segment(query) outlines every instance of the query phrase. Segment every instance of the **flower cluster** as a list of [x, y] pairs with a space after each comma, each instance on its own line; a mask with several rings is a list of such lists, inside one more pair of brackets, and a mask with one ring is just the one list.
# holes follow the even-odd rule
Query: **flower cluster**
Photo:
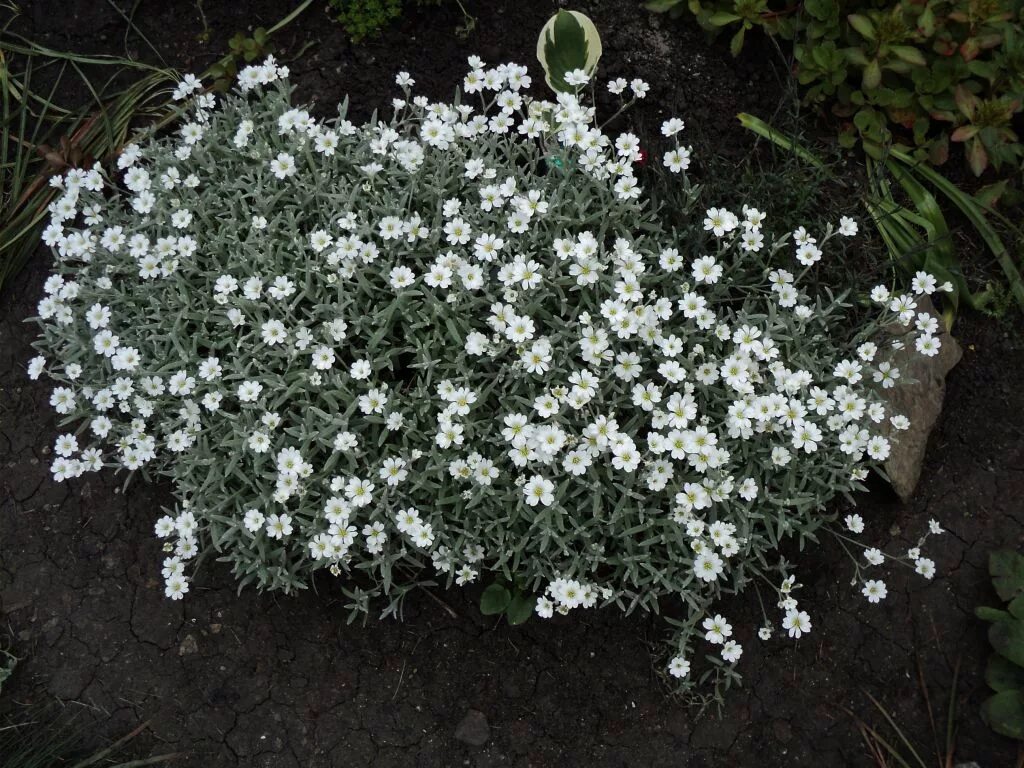
[[[402, 72], [390, 119], [355, 126], [344, 115], [324, 121], [290, 104], [286, 70], [271, 59], [240, 72], [240, 93], [218, 102], [193, 77], [176, 94], [193, 105], [175, 135], [124, 148], [114, 169], [72, 170], [52, 181], [62, 192], [43, 236], [58, 258], [37, 311], [42, 337], [28, 373], [55, 381], [50, 403], [75, 431], [58, 437], [52, 475], [62, 481], [105, 467], [169, 476], [178, 504], [154, 524], [164, 544], [166, 593], [177, 600], [190, 588], [187, 564], [203, 552], [217, 552], [244, 583], [288, 591], [305, 587], [314, 571], [333, 573], [358, 609], [376, 594], [398, 601], [413, 584], [439, 577], [463, 586], [486, 574], [510, 574], [535, 593], [540, 617], [600, 605], [653, 609], [665, 598], [682, 598], [689, 616], [676, 638], [671, 674], [685, 678], [700, 629], [730, 665], [743, 653], [725, 619], [709, 610], [722, 592], [742, 587], [786, 536], [808, 534], [831, 519], [823, 507], [835, 494], [859, 487], [871, 463], [883, 461], [906, 417], [889, 412], [881, 393], [899, 377], [892, 353], [912, 343], [925, 355], [938, 348], [935, 322], [917, 303], [940, 286], [921, 273], [907, 295], [876, 288], [871, 317], [852, 330], [850, 302], [813, 289], [813, 267], [857, 225], [845, 216], [836, 227], [771, 236], [762, 210], [710, 208], [687, 231], [668, 230], [642, 194], [639, 138], [604, 134], [579, 92], [548, 101], [530, 98], [527, 69], [511, 63], [489, 68], [474, 56], [462, 90], [479, 103], [437, 103], [412, 93], [413, 79]], [[668, 183], [689, 188], [690, 150], [680, 144], [681, 119], [662, 125]], [[789, 594], [794, 578], [782, 574], [782, 625], [793, 638], [811, 630], [810, 618]], [[884, 598], [884, 586], [867, 582], [868, 598]], [[637, 79], [628, 87], [640, 99], [647, 86]]]

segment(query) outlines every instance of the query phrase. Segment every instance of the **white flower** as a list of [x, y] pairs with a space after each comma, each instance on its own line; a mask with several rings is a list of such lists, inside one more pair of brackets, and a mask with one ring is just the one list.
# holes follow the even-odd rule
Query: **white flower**
[[689, 661], [681, 656], [672, 657], [668, 667], [669, 674], [674, 677], [680, 679], [687, 677], [689, 675], [691, 666]]
[[726, 639], [732, 635], [732, 628], [725, 618], [720, 615], [704, 619], [702, 626], [706, 631], [705, 636], [705, 640], [714, 644], [720, 644], [724, 643]]
[[253, 402], [258, 399], [263, 388], [261, 384], [255, 381], [246, 381], [239, 385], [236, 393], [238, 398], [242, 402]]
[[281, 152], [270, 163], [270, 167], [273, 174], [277, 179], [284, 179], [294, 175], [297, 170], [294, 158], [291, 154]]
[[729, 663], [733, 663], [737, 662], [742, 654], [743, 650], [741, 646], [736, 641], [730, 640], [724, 644], [721, 651], [721, 655], [724, 660]]
[[884, 555], [876, 548], [870, 548], [864, 551], [864, 555], [869, 564], [874, 565], [880, 565], [884, 560]]
[[683, 130], [685, 126], [684, 121], [678, 118], [673, 117], [663, 122], [661, 128], [662, 135], [666, 137], [671, 137]]
[[919, 335], [915, 341], [915, 346], [918, 352], [923, 355], [929, 357], [934, 357], [940, 352], [941, 343], [937, 337], [930, 335]]
[[282, 539], [293, 532], [292, 519], [290, 515], [284, 514], [280, 515], [276, 514], [272, 514], [266, 519], [265, 528], [266, 532], [269, 537], [275, 539]]
[[665, 153], [663, 160], [663, 164], [673, 173], [677, 173], [687, 170], [690, 165], [691, 150], [688, 148], [676, 148]]
[[935, 563], [931, 559], [925, 558], [917, 558], [914, 564], [915, 566], [915, 572], [930, 580], [935, 576]]
[[694, 573], [700, 580], [711, 582], [716, 581], [718, 577], [722, 572], [724, 567], [724, 561], [715, 553], [711, 551], [706, 551], [699, 554], [694, 561]]
[[537, 599], [535, 611], [540, 618], [552, 618], [554, 611], [554, 604], [547, 598], [542, 596]]
[[786, 629], [791, 638], [800, 638], [802, 635], [811, 631], [811, 623], [809, 615], [805, 612], [794, 608], [787, 611], [782, 623], [784, 629]]
[[580, 69], [577, 69], [566, 72], [564, 75], [565, 82], [571, 86], [578, 87], [585, 85], [589, 82], [590, 77], [586, 71]]
[[722, 265], [718, 264], [715, 258], [711, 256], [705, 256], [697, 259], [692, 263], [692, 273], [695, 280], [700, 283], [711, 284], [717, 283], [723, 275], [723, 269]]
[[536, 506], [539, 504], [543, 506], [551, 506], [554, 502], [554, 483], [541, 476], [532, 476], [523, 487], [523, 492], [526, 502], [529, 506]]
[[887, 593], [887, 588], [885, 583], [880, 580], [869, 580], [864, 583], [862, 593], [870, 603], [877, 603], [886, 597]]
[[929, 295], [935, 292], [938, 288], [938, 283], [936, 278], [932, 275], [922, 271], [918, 271], [915, 275], [911, 282], [912, 288], [916, 294], [922, 294]]
[[245, 511], [243, 521], [244, 527], [251, 533], [255, 533], [262, 529], [266, 521], [266, 517], [256, 509], [252, 508]]
[[180, 600], [189, 590], [189, 584], [187, 579], [182, 576], [174, 575], [167, 579], [165, 585], [165, 596], [173, 600]]

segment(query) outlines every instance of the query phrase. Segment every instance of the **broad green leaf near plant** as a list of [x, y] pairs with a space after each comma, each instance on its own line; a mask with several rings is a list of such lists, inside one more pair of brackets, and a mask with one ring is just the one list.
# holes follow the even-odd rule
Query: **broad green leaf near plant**
[[1018, 740], [1024, 740], [1024, 692], [1020, 689], [1000, 691], [987, 699], [982, 705], [982, 715], [991, 728], [999, 734]]
[[985, 679], [990, 688], [997, 692], [1020, 689], [1024, 691], [1024, 668], [999, 654], [991, 654], [986, 667]]
[[506, 582], [498, 581], [488, 586], [481, 595], [480, 610], [483, 615], [496, 615], [503, 614], [510, 625], [515, 626], [524, 623], [533, 615], [537, 601], [536, 596], [522, 591], [517, 587], [509, 587]]
[[485, 615], [493, 615], [503, 613], [508, 607], [512, 599], [512, 595], [506, 587], [498, 583], [494, 583], [487, 587], [482, 594], [480, 606], [481, 613]]
[[1008, 603], [1024, 593], [1024, 557], [1007, 549], [990, 553], [989, 564], [989, 571], [992, 578], [993, 586], [1001, 600]]
[[996, 621], [990, 625], [988, 635], [990, 643], [995, 651], [1018, 666], [1024, 667], [1024, 622], [1015, 618]]
[[506, 609], [506, 616], [509, 624], [515, 626], [526, 622], [533, 614], [536, 604], [536, 597], [517, 590]]
[[574, 93], [580, 89], [565, 82], [566, 73], [579, 69], [590, 75], [594, 72], [602, 52], [601, 39], [596, 27], [590, 19], [580, 12], [560, 10], [544, 25], [538, 38], [537, 57], [545, 73], [545, 81], [554, 91]]
[[1024, 555], [1010, 550], [999, 550], [990, 553], [989, 570], [995, 591], [1004, 602], [1009, 602], [1009, 612], [991, 608], [979, 607], [976, 611], [977, 617], [990, 622], [988, 637], [994, 653], [989, 657], [985, 674], [986, 683], [995, 693], [982, 704], [982, 716], [994, 731], [1014, 739], [1024, 740]]

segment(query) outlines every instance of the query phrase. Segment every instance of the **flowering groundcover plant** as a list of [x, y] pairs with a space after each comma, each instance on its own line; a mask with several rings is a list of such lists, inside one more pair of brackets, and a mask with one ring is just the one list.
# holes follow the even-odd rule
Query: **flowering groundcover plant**
[[[241, 584], [290, 591], [306, 587], [317, 570], [332, 573], [358, 613], [383, 597], [388, 615], [415, 585], [505, 579], [534, 594], [539, 617], [600, 606], [675, 612], [668, 672], [689, 692], [701, 682], [730, 683], [743, 650], [715, 602], [755, 581], [776, 592], [781, 628], [794, 638], [812, 629], [795, 596], [795, 576], [776, 550], [788, 536], [810, 541], [834, 520], [823, 508], [835, 495], [859, 489], [870, 467], [885, 459], [907, 418], [888, 411], [881, 393], [898, 379], [894, 351], [938, 352], [937, 320], [916, 307], [920, 296], [947, 288], [922, 272], [901, 296], [880, 286], [871, 291], [869, 319], [844, 296], [809, 290], [816, 262], [858, 228], [849, 217], [823, 231], [770, 236], [761, 211], [710, 208], [683, 231], [669, 229], [647, 201], [634, 168], [642, 154], [637, 136], [603, 134], [586, 99], [587, 72], [566, 73], [572, 89], [552, 102], [530, 98], [527, 69], [510, 63], [489, 69], [474, 56], [460, 95], [449, 105], [413, 95], [412, 77], [401, 72], [391, 117], [356, 126], [344, 117], [321, 121], [291, 104], [286, 70], [272, 59], [242, 71], [238, 91], [219, 102], [188, 76], [176, 94], [189, 106], [177, 134], [126, 147], [113, 169], [72, 170], [52, 181], [62, 192], [43, 237], [57, 257], [36, 317], [42, 333], [28, 374], [55, 381], [50, 403], [73, 429], [57, 439], [52, 471], [58, 482], [106, 467], [171, 477], [178, 505], [156, 521], [168, 597], [179, 600], [189, 591], [189, 565], [210, 554], [230, 563]], [[691, 151], [680, 143], [681, 119], [663, 124], [663, 166], [694, 207], [699, 194], [686, 177]], [[616, 80], [607, 85], [627, 105], [646, 94], [645, 82]], [[935, 565], [916, 548], [901, 557], [930, 579]], [[885, 582], [869, 578], [862, 591], [872, 603], [886, 597]], [[848, 535], [863, 531], [863, 520], [849, 516]], [[704, 654], [703, 672], [691, 674], [691, 660]], [[865, 568], [887, 557], [871, 548]], [[761, 638], [775, 631], [767, 614]]]

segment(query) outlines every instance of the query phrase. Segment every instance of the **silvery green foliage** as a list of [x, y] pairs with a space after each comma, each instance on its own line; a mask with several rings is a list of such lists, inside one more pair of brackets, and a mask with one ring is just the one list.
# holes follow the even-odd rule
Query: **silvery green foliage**
[[[126, 148], [115, 172], [73, 170], [55, 182], [64, 190], [44, 236], [58, 257], [37, 315], [42, 334], [29, 374], [54, 380], [52, 404], [74, 431], [58, 438], [53, 473], [59, 481], [104, 467], [170, 477], [179, 508], [154, 522], [164, 543], [167, 595], [178, 600], [189, 588], [186, 564], [205, 553], [227, 560], [242, 583], [287, 591], [306, 587], [314, 571], [330, 571], [358, 610], [385, 595], [391, 608], [418, 582], [467, 583], [501, 574], [535, 595], [540, 616], [600, 605], [650, 609], [683, 602], [670, 671], [686, 685], [701, 621], [728, 671], [742, 650], [708, 612], [718, 597], [760, 577], [777, 587], [790, 635], [810, 629], [776, 553], [780, 539], [809, 536], [831, 519], [822, 509], [837, 494], [858, 488], [870, 464], [889, 454], [888, 432], [907, 423], [882, 405], [878, 392], [896, 379], [888, 348], [912, 340], [928, 355], [938, 343], [914, 296], [874, 290], [875, 320], [855, 329], [843, 298], [808, 295], [805, 277], [838, 236], [857, 232], [851, 219], [825, 232], [769, 237], [758, 210], [709, 209], [686, 232], [666, 232], [632, 171], [641, 154], [636, 136], [607, 137], [596, 127], [594, 111], [571, 93], [552, 103], [530, 99], [525, 67], [471, 65], [462, 103], [439, 104], [411, 95], [412, 79], [403, 73], [391, 118], [358, 126], [340, 117], [322, 122], [290, 104], [285, 70], [270, 61], [242, 72], [239, 92], [217, 104], [190, 78], [178, 90], [195, 108], [174, 135]], [[663, 128], [670, 182], [688, 187], [689, 151], [676, 143], [683, 122], [670, 119]], [[898, 342], [878, 328], [898, 321], [908, 325]], [[920, 274], [915, 292], [931, 293], [936, 281]], [[633, 81], [633, 98], [643, 97], [647, 85]]]

